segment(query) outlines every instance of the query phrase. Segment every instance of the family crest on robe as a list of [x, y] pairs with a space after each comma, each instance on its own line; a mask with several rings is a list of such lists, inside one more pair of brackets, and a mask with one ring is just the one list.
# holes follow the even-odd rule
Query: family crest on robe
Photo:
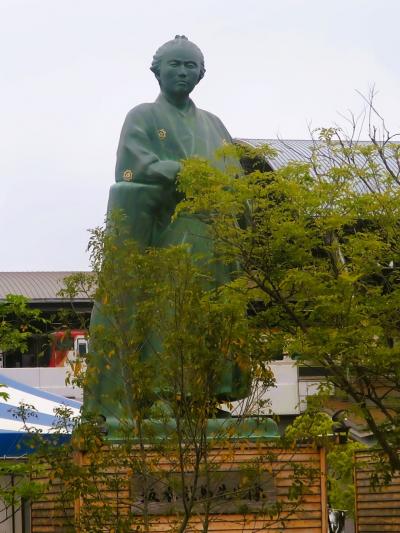
[[[135, 222], [136, 229], [132, 226], [133, 237], [143, 246], [160, 246], [164, 231], [168, 225], [179, 198], [175, 190], [176, 169], [169, 162], [185, 160], [195, 156], [208, 160], [217, 168], [224, 170], [225, 164], [221, 158], [216, 158], [216, 151], [225, 144], [232, 142], [231, 136], [219, 118], [209, 112], [197, 108], [191, 99], [186, 110], [181, 110], [172, 105], [161, 93], [154, 103], [142, 104], [134, 108], [128, 113], [123, 126], [117, 153], [116, 174], [116, 182], [133, 182], [144, 205], [136, 209], [136, 214], [144, 216]], [[153, 212], [155, 220], [149, 221], [144, 214], [148, 211]], [[109, 210], [117, 207], [110, 196]]]

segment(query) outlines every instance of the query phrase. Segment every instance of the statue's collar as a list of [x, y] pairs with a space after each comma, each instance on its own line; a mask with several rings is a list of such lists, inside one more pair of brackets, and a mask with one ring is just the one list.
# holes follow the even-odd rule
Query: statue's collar
[[184, 116], [194, 112], [196, 108], [196, 107], [193, 101], [189, 98], [189, 104], [187, 108], [183, 110], [178, 108], [169, 102], [166, 98], [161, 92], [160, 94], [156, 99], [156, 103], [172, 108], [174, 111]]

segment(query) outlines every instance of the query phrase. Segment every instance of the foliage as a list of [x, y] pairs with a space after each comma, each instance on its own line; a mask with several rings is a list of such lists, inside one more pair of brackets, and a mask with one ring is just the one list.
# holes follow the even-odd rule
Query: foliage
[[[392, 469], [400, 469], [400, 462], [396, 451], [400, 444], [400, 351], [398, 318], [400, 307], [400, 174], [399, 147], [389, 136], [380, 143], [373, 137], [369, 145], [357, 143], [355, 139], [344, 140], [339, 129], [322, 129], [313, 144], [310, 161], [293, 163], [273, 172], [254, 171], [238, 180], [234, 173], [215, 172], [206, 161], [195, 159], [184, 163], [178, 186], [186, 199], [178, 205], [178, 213], [199, 213], [210, 225], [219, 256], [228, 263], [239, 258], [238, 284], [250, 302], [257, 302], [262, 311], [258, 313], [259, 326], [264, 329], [270, 358], [278, 348], [307, 364], [312, 362], [329, 369], [328, 382], [346, 394], [351, 401], [349, 408], [365, 421], [391, 465]], [[238, 224], [238, 217], [245, 220], [246, 224]]]
[[[141, 250], [128, 236], [121, 213], [114, 213], [105, 227], [93, 230], [89, 245], [93, 271], [87, 281], [82, 276], [68, 280], [68, 293], [96, 288], [95, 299], [101, 306], [102, 320], [93, 321], [87, 371], [74, 379], [84, 387], [87, 395], [98, 386], [99, 366], [91, 362], [101, 360], [102, 370], [115, 377], [111, 391], [103, 391], [110, 411], [115, 408], [114, 417], [97, 417], [98, 412], [89, 413], [75, 426], [71, 442], [55, 448], [42, 439], [39, 463], [50, 467], [51, 477], [48, 489], [57, 484], [62, 507], [68, 509], [78, 496], [82, 504], [80, 514], [70, 526], [87, 531], [102, 531], [111, 524], [118, 531], [130, 531], [133, 524], [141, 531], [147, 531], [152, 518], [149, 510], [154, 504], [150, 481], [159, 480], [168, 488], [164, 475], [176, 473], [172, 488], [185, 495], [173, 515], [174, 531], [185, 531], [191, 518], [200, 516], [203, 532], [208, 530], [216, 497], [212, 495], [220, 466], [230, 464], [244, 443], [236, 437], [240, 429], [240, 418], [221, 418], [219, 390], [226, 371], [236, 365], [244, 375], [255, 376], [262, 387], [273, 386], [273, 377], [269, 368], [268, 346], [259, 329], [258, 320], [247, 316], [248, 300], [236, 278], [224, 287], [212, 283], [212, 268], [202, 257], [193, 259], [186, 246]], [[316, 472], [293, 465], [293, 485], [288, 493], [289, 501], [283, 510], [281, 502], [266, 501], [256, 513], [270, 522], [280, 523], [298, 509], [306, 483]], [[240, 494], [250, 491], [261, 466], [275, 476], [271, 465], [276, 455], [272, 451], [260, 460], [242, 463], [240, 467], [241, 487], [227, 497], [233, 506], [238, 499], [237, 514], [244, 510]], [[137, 512], [137, 497], [129, 493], [128, 480], [142, 475], [141, 514]], [[106, 493], [123, 494], [123, 509], [105, 497]], [[242, 411], [243, 417], [257, 408], [247, 401]], [[152, 348], [144, 352], [145, 342]], [[188, 478], [183, 472], [191, 472], [193, 476]], [[38, 461], [36, 454], [32, 464]]]
[[355, 464], [355, 452], [364, 449], [364, 445], [350, 440], [347, 444], [334, 445], [327, 455], [328, 469], [328, 494], [330, 507], [337, 509], [347, 510], [349, 516], [354, 518], [355, 489], [353, 479], [353, 475]]
[[327, 397], [326, 391], [320, 391], [320, 393], [309, 398], [308, 402], [307, 409], [301, 414], [286, 428], [284, 436], [284, 441], [287, 446], [295, 446], [300, 442], [310, 443], [315, 446], [323, 446], [329, 449], [334, 441], [333, 437], [334, 433], [334, 423], [329, 415], [322, 411], [324, 402]]
[[[213, 398], [223, 377], [221, 373], [235, 365], [245, 374], [256, 369], [260, 378], [267, 386], [272, 384], [272, 375], [267, 366], [268, 361], [265, 352], [265, 344], [251, 321], [246, 318], [246, 301], [239, 292], [212, 283], [212, 273], [199, 262], [194, 262], [186, 246], [152, 249], [142, 252], [124, 233], [123, 223], [111, 221], [107, 230], [97, 228], [90, 243], [94, 271], [97, 276], [96, 301], [101, 303], [101, 320], [93, 322], [91, 332], [91, 350], [104, 366], [122, 368], [124, 378], [116, 381], [112, 394], [111, 403], [120, 394], [125, 397], [127, 385], [137, 396], [128, 395], [132, 405], [125, 404], [127, 419], [132, 419], [132, 409], [141, 411], [147, 416], [149, 400], [162, 402], [166, 408], [174, 410], [177, 397], [181, 408], [195, 409], [197, 404], [202, 404], [212, 411]], [[89, 368], [85, 375], [85, 387], [96, 386], [98, 366], [89, 361]]]
[[40, 328], [47, 321], [41, 315], [40, 311], [29, 307], [27, 299], [20, 295], [14, 295], [8, 294], [4, 300], [0, 302], [0, 351], [5, 352], [11, 350], [19, 350], [24, 353], [28, 347], [28, 339], [33, 335], [42, 332]]
[[322, 389], [319, 393], [309, 398], [306, 411], [298, 416], [285, 430], [284, 439], [285, 445], [294, 447], [303, 442], [318, 446], [323, 446], [327, 452], [327, 465], [328, 471], [327, 480], [328, 503], [330, 508], [346, 510], [349, 517], [354, 517], [355, 497], [355, 488], [353, 474], [356, 465], [355, 458], [355, 452], [366, 448], [365, 445], [352, 441], [341, 443], [335, 435], [335, 426], [337, 422], [333, 421], [331, 417], [322, 411], [327, 398], [328, 391]]

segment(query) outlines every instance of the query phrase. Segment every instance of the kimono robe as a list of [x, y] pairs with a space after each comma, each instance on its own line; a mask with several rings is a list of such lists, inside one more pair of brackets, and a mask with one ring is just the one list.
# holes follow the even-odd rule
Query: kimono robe
[[[123, 208], [127, 215], [131, 229], [131, 234], [144, 248], [148, 246], [162, 246], [178, 243], [181, 239], [175, 234], [164, 235], [167, 229], [171, 230], [170, 219], [178, 200], [174, 185], [177, 169], [176, 162], [195, 156], [209, 160], [215, 166], [223, 170], [224, 162], [215, 159], [215, 151], [225, 143], [231, 143], [232, 139], [219, 118], [209, 112], [198, 109], [190, 99], [188, 110], [181, 111], [166, 100], [164, 96], [160, 94], [155, 103], [139, 105], [129, 112], [122, 129], [117, 155], [116, 178], [117, 185], [111, 191], [108, 209]], [[128, 189], [132, 198], [126, 197]], [[192, 246], [196, 247], [196, 242], [191, 242]], [[130, 184], [124, 187], [123, 182]]]
[[[119, 208], [126, 216], [130, 235], [144, 249], [150, 246], [161, 247], [183, 243], [189, 244], [191, 253], [196, 254], [200, 253], [208, 259], [213, 258], [213, 247], [208, 234], [207, 224], [195, 216], [180, 216], [172, 223], [171, 216], [179, 200], [174, 184], [180, 160], [196, 156], [209, 160], [215, 167], [223, 169], [224, 162], [215, 158], [215, 151], [225, 143], [232, 143], [230, 135], [218, 117], [206, 111], [198, 109], [191, 100], [188, 109], [182, 111], [170, 104], [161, 93], [154, 103], [141, 104], [129, 112], [122, 128], [117, 155], [115, 183], [111, 188], [108, 205], [108, 212]], [[117, 363], [110, 367], [94, 357], [91, 363], [97, 367], [98, 384], [85, 394], [85, 404], [91, 409], [100, 410], [102, 414], [115, 416], [118, 408], [112, 401], [116, 382], [124, 376]], [[217, 387], [216, 394], [221, 400], [233, 400], [245, 397], [248, 393], [249, 380], [233, 362], [227, 362], [222, 381]], [[231, 274], [228, 266], [216, 263], [212, 275], [216, 286], [230, 280]], [[95, 304], [90, 325], [101, 323], [101, 305]], [[149, 355], [145, 345], [142, 353], [144, 361]]]

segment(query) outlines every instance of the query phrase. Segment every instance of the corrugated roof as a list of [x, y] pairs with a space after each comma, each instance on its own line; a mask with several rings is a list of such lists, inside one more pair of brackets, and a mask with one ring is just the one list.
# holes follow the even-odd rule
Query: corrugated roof
[[[260, 139], [249, 139], [239, 138], [234, 140], [239, 143], [247, 144], [252, 147], [256, 148], [266, 144], [275, 149], [278, 154], [274, 157], [265, 158], [272, 170], [277, 170], [291, 162], [309, 162], [311, 157], [313, 148], [319, 147], [318, 156], [318, 160], [319, 172], [323, 173], [329, 170], [332, 166], [336, 166], [340, 159], [340, 153], [332, 154], [328, 149], [322, 148], [318, 141], [310, 139], [302, 140]], [[371, 177], [369, 180], [363, 179], [359, 179], [356, 186], [357, 190], [364, 191], [367, 189], [378, 191], [383, 185]], [[359, 154], [356, 154], [354, 160], [355, 165], [360, 169], [367, 168], [369, 164], [366, 158]], [[399, 173], [398, 163], [389, 155], [387, 161], [390, 168], [394, 173]], [[357, 145], [370, 145], [371, 141], [357, 141]], [[378, 155], [375, 162], [384, 169], [383, 164]], [[346, 163], [344, 157], [342, 163]]]
[[[63, 288], [63, 279], [76, 272], [68, 271], [56, 272], [0, 272], [0, 300], [5, 298], [7, 294], [16, 294], [25, 296], [31, 301], [65, 301], [66, 299], [57, 295], [61, 288]], [[89, 301], [90, 299], [85, 294], [81, 294], [73, 300]]]
[[255, 148], [261, 147], [263, 145], [267, 144], [278, 151], [277, 155], [273, 158], [268, 158], [267, 162], [268, 162], [274, 171], [284, 166], [293, 161], [298, 161], [300, 162], [309, 160], [311, 153], [311, 149], [313, 146], [313, 142], [311, 139], [307, 140], [289, 140], [267, 139], [245, 139], [237, 138], [236, 142], [247, 144]]

